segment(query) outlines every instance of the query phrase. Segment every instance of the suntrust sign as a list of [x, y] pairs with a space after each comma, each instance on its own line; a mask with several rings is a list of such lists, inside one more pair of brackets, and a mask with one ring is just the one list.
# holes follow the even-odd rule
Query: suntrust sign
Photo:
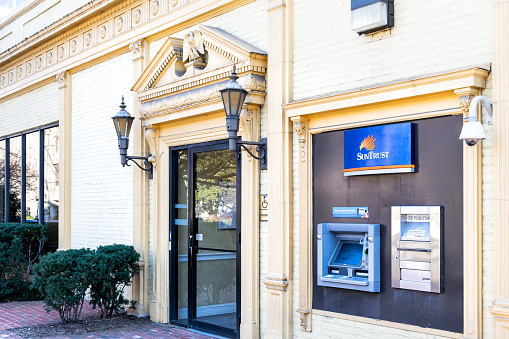
[[414, 172], [415, 168], [414, 157], [414, 125], [411, 123], [396, 124], [370, 127], [346, 131], [344, 134], [344, 175], [347, 176], [377, 174]]

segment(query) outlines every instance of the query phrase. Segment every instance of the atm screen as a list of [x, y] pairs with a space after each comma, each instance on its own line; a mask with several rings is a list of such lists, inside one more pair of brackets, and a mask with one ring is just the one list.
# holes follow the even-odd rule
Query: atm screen
[[343, 242], [332, 264], [336, 265], [347, 266], [360, 266], [362, 258], [363, 245], [358, 243]]

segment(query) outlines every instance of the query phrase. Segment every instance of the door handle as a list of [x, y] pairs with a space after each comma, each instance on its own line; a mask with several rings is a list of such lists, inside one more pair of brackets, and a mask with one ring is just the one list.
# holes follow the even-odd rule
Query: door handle
[[405, 251], [422, 252], [431, 252], [431, 249], [414, 248], [397, 248], [397, 250], [401, 251]]

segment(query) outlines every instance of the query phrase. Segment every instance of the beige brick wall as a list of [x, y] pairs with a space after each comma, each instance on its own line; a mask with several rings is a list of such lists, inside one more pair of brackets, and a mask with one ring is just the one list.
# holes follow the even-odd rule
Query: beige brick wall
[[351, 30], [350, 1], [322, 0], [311, 3], [304, 0], [294, 0], [294, 100], [340, 91], [347, 91], [356, 88], [364, 88], [401, 79], [416, 77], [438, 72], [489, 63], [491, 62], [491, 36], [492, 2], [471, 0], [455, 1], [443, 1], [437, 0], [427, 1], [415, 0], [395, 1], [395, 27], [389, 32], [372, 36], [359, 36]]
[[59, 120], [59, 94], [58, 83], [56, 81], [35, 89], [29, 92], [5, 101], [0, 101], [0, 115], [2, 119], [0, 126], [0, 137], [19, 132], [29, 129], [45, 125]]
[[94, 248], [100, 245], [116, 243], [133, 244], [132, 187], [133, 167], [121, 167], [116, 135], [111, 118], [119, 109], [121, 95], [125, 95], [126, 110], [132, 112], [133, 104], [133, 96], [130, 90], [132, 83], [132, 53], [127, 53], [86, 69], [72, 76], [72, 144], [71, 197], [72, 201], [71, 214], [71, 248], [87, 247]]

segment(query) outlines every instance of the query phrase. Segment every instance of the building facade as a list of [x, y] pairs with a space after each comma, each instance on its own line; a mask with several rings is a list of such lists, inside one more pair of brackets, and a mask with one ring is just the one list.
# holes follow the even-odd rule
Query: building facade
[[[391, 6], [387, 1], [219, 0], [118, 0], [110, 1], [28, 0], [0, 20], [0, 157], [1, 221], [39, 222], [48, 225], [54, 246], [60, 250], [120, 243], [132, 245], [141, 253], [140, 270], [129, 293], [138, 303], [136, 314], [159, 322], [191, 327], [230, 337], [253, 338], [506, 338], [509, 319], [508, 230], [509, 191], [506, 186], [509, 157], [505, 135], [509, 105], [508, 28], [509, 4], [503, 1], [395, 1], [391, 27], [358, 35], [352, 28], [352, 18], [361, 5]], [[233, 154], [228, 150], [226, 123], [220, 91], [229, 81], [233, 66], [247, 95], [240, 120], [239, 137], [246, 142], [266, 138], [267, 158], [261, 162], [244, 151]], [[112, 119], [122, 101], [134, 119], [129, 140], [129, 156], [150, 157], [152, 174], [131, 163], [122, 168]], [[471, 148], [458, 139], [473, 98], [481, 94], [493, 103], [493, 123], [489, 125], [485, 105], [476, 106], [487, 137]]]

